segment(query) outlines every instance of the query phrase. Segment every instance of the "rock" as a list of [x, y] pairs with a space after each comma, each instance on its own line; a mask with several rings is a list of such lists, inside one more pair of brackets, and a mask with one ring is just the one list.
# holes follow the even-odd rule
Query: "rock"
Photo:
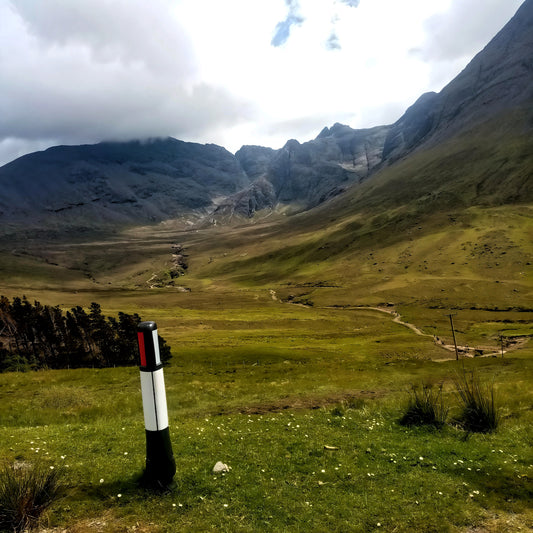
[[182, 286], [178, 286], [174, 287], [176, 288], [178, 292], [187, 293], [188, 293], [192, 291], [191, 288]]
[[216, 474], [221, 473], [229, 472], [231, 468], [231, 467], [220, 461], [218, 461], [214, 466], [212, 471]]

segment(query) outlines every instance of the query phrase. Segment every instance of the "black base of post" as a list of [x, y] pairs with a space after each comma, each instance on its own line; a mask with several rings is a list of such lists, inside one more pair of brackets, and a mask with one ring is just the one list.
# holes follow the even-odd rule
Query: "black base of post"
[[171, 446], [169, 427], [159, 431], [153, 431], [145, 430], [146, 436], [146, 468], [144, 472], [142, 480], [144, 484], [157, 487], [166, 488], [171, 487], [176, 470], [176, 465]]

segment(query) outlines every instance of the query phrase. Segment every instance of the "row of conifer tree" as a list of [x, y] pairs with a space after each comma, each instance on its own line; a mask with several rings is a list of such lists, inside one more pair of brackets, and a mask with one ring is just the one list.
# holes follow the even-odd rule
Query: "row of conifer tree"
[[[65, 312], [58, 306], [52, 307], [36, 301], [32, 304], [26, 297], [15, 297], [12, 301], [0, 295], [0, 372], [13, 371], [91, 367], [101, 368], [105, 367], [139, 365], [137, 342], [137, 326], [141, 319], [139, 315], [119, 312], [117, 318], [104, 316], [99, 303], [92, 303], [87, 311], [79, 305]], [[170, 348], [160, 336], [159, 341], [162, 362], [166, 362], [170, 357]]]

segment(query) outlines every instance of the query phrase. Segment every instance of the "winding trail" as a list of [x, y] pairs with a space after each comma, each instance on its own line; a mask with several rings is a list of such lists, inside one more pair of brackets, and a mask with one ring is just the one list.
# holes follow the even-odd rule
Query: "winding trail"
[[[455, 346], [446, 344], [439, 338], [433, 335], [425, 333], [414, 324], [403, 321], [400, 314], [393, 309], [387, 309], [378, 307], [362, 306], [350, 307], [350, 309], [354, 309], [365, 310], [369, 309], [389, 314], [393, 316], [393, 322], [406, 327], [413, 331], [416, 335], [433, 338], [435, 345], [436, 345], [448, 351], [455, 353]], [[475, 348], [471, 348], [467, 346], [456, 345], [458, 350], [464, 357], [473, 357], [475, 356], [469, 352], [475, 350]], [[493, 354], [486, 354], [487, 356]]]
[[[370, 309], [389, 314], [393, 316], [393, 322], [400, 324], [410, 329], [419, 336], [432, 337], [436, 345], [448, 351], [455, 353], [455, 345], [445, 344], [440, 338], [430, 334], [425, 333], [414, 324], [403, 321], [399, 313], [393, 309], [387, 309], [378, 307], [362, 306], [350, 307], [350, 309], [359, 309], [361, 310]], [[523, 345], [524, 338], [521, 343], [519, 342], [506, 349], [502, 350], [494, 347], [488, 348], [488, 352], [484, 352], [487, 348], [483, 348], [460, 345], [457, 345], [457, 349], [460, 356], [472, 358], [477, 357], [495, 357], [502, 356], [507, 353], [518, 348]], [[477, 352], [481, 352], [481, 355], [475, 355]]]
[[[401, 315], [393, 308], [390, 309], [381, 307], [363, 306], [353, 306], [339, 307], [327, 306], [325, 307], [318, 307], [323, 309], [364, 310], [372, 310], [387, 314], [392, 317], [392, 321], [405, 327], [413, 331], [416, 335], [433, 338], [435, 345], [440, 347], [449, 352], [455, 353], [455, 345], [445, 344], [439, 337], [424, 332], [414, 324], [407, 322], [401, 319]], [[467, 346], [457, 345], [457, 349], [460, 356], [465, 357], [474, 358], [476, 352], [481, 352], [486, 349]], [[509, 348], [502, 350], [495, 348], [490, 348], [490, 351], [475, 357], [489, 357], [500, 356], [521, 346], [521, 343], [517, 343]], [[273, 300], [282, 303], [288, 303], [292, 305], [298, 305], [304, 307], [310, 307], [300, 303], [284, 302], [278, 298], [275, 290], [270, 289], [269, 292]], [[439, 361], [446, 361], [450, 359], [436, 360]]]
[[393, 309], [387, 309], [378, 307], [362, 306], [355, 307], [351, 307], [350, 309], [358, 309], [363, 310], [370, 309], [389, 314], [393, 316], [393, 322], [397, 323], [406, 327], [414, 331], [417, 335], [422, 336], [433, 337], [433, 335], [427, 334], [425, 333], [416, 326], [414, 324], [403, 321], [399, 313]]

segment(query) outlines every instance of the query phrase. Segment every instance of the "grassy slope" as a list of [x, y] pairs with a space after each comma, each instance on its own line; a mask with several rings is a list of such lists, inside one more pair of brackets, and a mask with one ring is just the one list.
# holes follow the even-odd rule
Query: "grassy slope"
[[[532, 335], [533, 235], [531, 184], [532, 155], [526, 141], [504, 121], [429, 152], [421, 152], [388, 168], [358, 189], [309, 213], [291, 217], [273, 216], [254, 225], [183, 232], [168, 223], [155, 228], [135, 228], [110, 238], [83, 242], [4, 242], [0, 256], [4, 295], [21, 295], [65, 308], [98, 300], [108, 315], [123, 309], [157, 321], [175, 356], [166, 372], [171, 428], [178, 465], [177, 490], [161, 497], [141, 492], [132, 481], [144, 464], [144, 439], [137, 369], [82, 370], [0, 375], [0, 423], [3, 427], [0, 452], [7, 460], [33, 461], [38, 456], [54, 465], [66, 464], [67, 495], [51, 509], [52, 525], [69, 525], [72, 530], [124, 531], [135, 524], [139, 531], [175, 530], [264, 531], [427, 531], [516, 530], [533, 526], [527, 506], [531, 495], [531, 389], [533, 348], [530, 343], [504, 357], [469, 360], [487, 381], [494, 380], [504, 425], [495, 435], [466, 437], [453, 427], [439, 433], [401, 428], [396, 422], [410, 383], [444, 381], [447, 401], [456, 409], [450, 381], [456, 366], [451, 353], [393, 321], [388, 314], [353, 307], [391, 302], [403, 318], [451, 343], [448, 313], [453, 312], [459, 344], [498, 348], [497, 335]], [[188, 294], [175, 287], [147, 289], [154, 274], [169, 282], [171, 243], [184, 243], [189, 261], [188, 274], [174, 282], [192, 289]], [[224, 477], [209, 473], [216, 460], [228, 462], [234, 469]], [[340, 447], [332, 452], [324, 450], [324, 444]], [[498, 144], [504, 133], [508, 142]]]

